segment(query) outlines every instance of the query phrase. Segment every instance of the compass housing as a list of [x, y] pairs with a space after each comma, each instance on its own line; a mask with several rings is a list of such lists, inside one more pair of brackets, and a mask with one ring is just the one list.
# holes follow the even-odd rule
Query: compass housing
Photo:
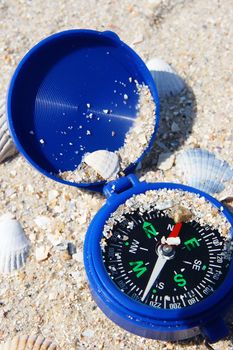
[[[105, 187], [105, 193], [108, 197], [107, 202], [95, 216], [90, 225], [85, 239], [84, 252], [84, 262], [91, 290], [93, 297], [98, 305], [107, 316], [120, 326], [131, 332], [141, 336], [155, 339], [168, 340], [179, 340], [188, 338], [196, 335], [202, 333], [208, 337], [212, 343], [227, 335], [227, 329], [224, 322], [224, 317], [230, 304], [232, 303], [233, 291], [233, 265], [231, 261], [226, 278], [220, 287], [205, 299], [194, 305], [179, 309], [159, 309], [153, 308], [133, 300], [125, 294], [113, 283], [108, 274], [103, 263], [100, 244], [104, 225], [114, 211], [129, 198], [133, 195], [143, 193], [149, 190], [168, 189], [176, 189], [194, 193], [203, 197], [215, 207], [221, 210], [223, 205], [212, 197], [205, 193], [194, 188], [179, 184], [169, 183], [140, 183], [134, 175], [130, 175], [126, 178], [122, 178], [120, 183], [115, 183], [116, 193], [111, 193], [112, 183]], [[233, 228], [233, 219], [229, 212], [224, 208], [222, 212]], [[123, 192], [119, 189], [123, 187]]]

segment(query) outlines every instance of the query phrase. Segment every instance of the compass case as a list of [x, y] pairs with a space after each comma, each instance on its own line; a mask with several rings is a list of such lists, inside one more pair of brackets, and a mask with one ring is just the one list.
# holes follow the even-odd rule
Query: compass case
[[[200, 333], [204, 334], [208, 338], [210, 342], [214, 342], [227, 335], [228, 331], [224, 321], [224, 317], [230, 304], [232, 303], [233, 291], [233, 273], [232, 262], [229, 268], [229, 271], [223, 284], [212, 294], [197, 304], [178, 309], [164, 309], [154, 308], [136, 301], [130, 298], [119, 289], [112, 281], [108, 274], [103, 262], [100, 245], [103, 229], [106, 222], [119, 205], [123, 204], [127, 199], [136, 194], [143, 193], [148, 190], [169, 189], [177, 189], [194, 193], [203, 197], [221, 211], [223, 205], [210, 196], [200, 191], [190, 187], [178, 184], [166, 183], [140, 183], [135, 176], [130, 175], [126, 178], [122, 178], [119, 182], [115, 182], [115, 193], [111, 192], [112, 184], [106, 185], [105, 192], [108, 198], [107, 202], [96, 215], [91, 223], [85, 238], [84, 253], [84, 260], [91, 291], [94, 299], [98, 305], [107, 316], [116, 323], [125, 329], [135, 334], [145, 337], [164, 340], [179, 340], [189, 338]], [[232, 217], [225, 208], [222, 212], [233, 227], [233, 222]]]
[[[124, 170], [125, 174], [131, 173], [150, 148], [154, 140], [159, 121], [159, 103], [158, 96], [152, 76], [141, 58], [113, 32], [109, 31], [101, 32], [90, 30], [70, 30], [55, 34], [41, 41], [29, 51], [19, 64], [11, 80], [8, 94], [7, 109], [9, 128], [13, 139], [18, 149], [30, 163], [43, 174], [61, 183], [97, 191], [102, 191], [104, 183], [77, 183], [66, 181], [58, 177], [57, 173], [76, 169], [85, 153], [103, 149], [114, 151], [123, 146], [126, 135], [137, 116], [136, 107], [138, 103], [138, 96], [135, 92], [135, 84], [130, 82], [136, 80], [140, 83], [148, 86], [156, 105], [156, 119], [155, 128], [147, 147], [136, 161]], [[111, 109], [112, 118], [103, 113], [105, 109]], [[127, 95], [129, 103], [124, 103], [123, 94]], [[86, 118], [88, 110], [92, 112], [92, 118]], [[116, 130], [116, 134], [112, 138], [111, 130]], [[88, 129], [89, 133], [83, 131]]]

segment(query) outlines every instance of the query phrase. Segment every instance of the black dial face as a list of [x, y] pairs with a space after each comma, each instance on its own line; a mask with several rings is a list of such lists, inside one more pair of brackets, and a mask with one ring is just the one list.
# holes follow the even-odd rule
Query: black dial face
[[218, 231], [212, 229], [208, 226], [202, 226], [195, 221], [187, 223], [176, 223], [162, 211], [156, 210], [150, 213], [142, 213], [127, 214], [124, 221], [115, 225], [111, 236], [102, 247], [102, 256], [105, 267], [112, 280], [121, 291], [133, 299], [155, 308], [176, 309], [196, 304], [211, 295], [223, 282], [227, 274], [231, 258], [231, 243], [229, 238], [222, 237]]

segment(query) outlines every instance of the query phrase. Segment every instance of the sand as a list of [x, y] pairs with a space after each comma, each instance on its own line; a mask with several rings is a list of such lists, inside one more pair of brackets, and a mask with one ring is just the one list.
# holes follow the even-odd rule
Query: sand
[[[177, 97], [169, 98], [169, 104], [161, 100], [161, 122], [158, 136], [150, 154], [144, 161], [138, 175], [141, 179], [149, 181], [178, 181], [175, 166], [167, 170], [158, 170], [156, 165], [159, 154], [166, 153], [166, 157], [175, 157], [179, 150], [191, 147], [202, 147], [214, 152], [219, 158], [227, 160], [233, 166], [232, 149], [233, 133], [231, 129], [232, 120], [233, 66], [233, 29], [232, 25], [233, 11], [232, 1], [203, 0], [183, 1], [174, 0], [106, 1], [102, 0], [98, 1], [63, 0], [46, 2], [39, 0], [0, 0], [0, 65], [1, 69], [0, 90], [1, 98], [5, 96], [11, 75], [18, 62], [29, 48], [46, 36], [61, 30], [72, 28], [112, 29], [146, 60], [157, 55], [171, 64], [187, 83], [187, 90]], [[105, 201], [103, 196], [86, 192], [54, 182], [42, 176], [20, 156], [12, 160], [0, 165], [0, 214], [10, 211], [16, 214], [32, 243], [32, 249], [25, 268], [11, 277], [0, 275], [0, 341], [2, 342], [18, 334], [39, 333], [57, 342], [63, 350], [103, 349], [120, 350], [173, 349], [202, 350], [206, 349], [203, 338], [199, 337], [177, 344], [149, 340], [135, 336], [121, 329], [108, 320], [96, 306], [88, 290], [82, 259], [83, 240], [90, 220]], [[67, 240], [75, 244], [77, 251], [75, 258], [69, 259], [54, 247], [55, 243]], [[214, 349], [230, 350], [232, 346], [232, 317], [230, 323], [230, 337], [214, 345]], [[43, 262], [37, 262], [35, 258], [35, 249], [41, 246], [48, 248], [51, 255]], [[181, 131], [172, 131], [171, 125], [175, 122]], [[226, 189], [228, 195], [233, 187]]]

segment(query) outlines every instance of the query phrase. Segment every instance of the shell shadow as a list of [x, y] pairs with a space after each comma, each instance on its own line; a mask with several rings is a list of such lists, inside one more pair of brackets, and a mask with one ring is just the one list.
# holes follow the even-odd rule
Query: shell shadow
[[194, 346], [201, 346], [201, 349], [211, 350], [215, 350], [214, 343], [213, 345], [208, 343], [209, 342], [202, 337], [204, 336], [198, 335], [190, 339], [184, 340], [178, 342], [176, 343], [183, 347]]
[[156, 166], [160, 153], [173, 153], [181, 147], [191, 134], [197, 111], [197, 107], [195, 95], [191, 87], [185, 82], [185, 88], [177, 95], [164, 98], [160, 98], [160, 123], [157, 135], [154, 143], [149, 153], [144, 159], [142, 163], [142, 168], [137, 172], [140, 176], [145, 174], [147, 171]]
[[225, 318], [227, 324], [228, 330], [229, 328], [229, 333], [226, 339], [227, 340], [231, 342], [231, 348], [232, 350], [233, 342], [233, 305], [231, 305], [228, 310], [227, 314]]

